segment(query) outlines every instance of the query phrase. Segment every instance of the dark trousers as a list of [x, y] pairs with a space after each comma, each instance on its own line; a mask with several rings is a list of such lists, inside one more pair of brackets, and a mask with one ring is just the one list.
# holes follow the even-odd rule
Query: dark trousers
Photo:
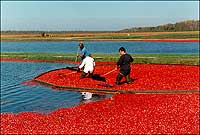
[[92, 78], [93, 74], [93, 73], [88, 72], [90, 73], [86, 73], [83, 71], [80, 77], [81, 78], [85, 78], [87, 74], [89, 74], [88, 77], [91, 78]]
[[121, 80], [122, 80], [123, 77], [125, 77], [128, 84], [131, 84], [132, 82], [132, 81], [130, 77], [130, 72], [128, 75], [124, 76], [123, 74], [119, 73], [118, 74], [116, 80], [116, 84], [119, 85]]

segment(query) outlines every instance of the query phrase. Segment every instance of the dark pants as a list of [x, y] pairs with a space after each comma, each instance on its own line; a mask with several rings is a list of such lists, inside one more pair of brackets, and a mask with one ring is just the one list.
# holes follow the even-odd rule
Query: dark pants
[[93, 73], [88, 72], [90, 73], [86, 73], [83, 71], [80, 77], [81, 78], [85, 78], [87, 74], [89, 74], [88, 77], [91, 78], [92, 78], [93, 74]]
[[130, 77], [130, 73], [125, 76], [121, 73], [119, 72], [116, 79], [116, 84], [119, 85], [122, 78], [125, 77], [128, 84], [131, 84], [132, 82], [132, 81]]

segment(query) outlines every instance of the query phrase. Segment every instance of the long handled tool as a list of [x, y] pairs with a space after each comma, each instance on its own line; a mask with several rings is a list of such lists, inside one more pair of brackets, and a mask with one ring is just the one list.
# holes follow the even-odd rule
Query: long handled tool
[[[104, 80], [105, 84], [98, 84], [96, 85], [107, 87], [113, 87], [113, 86], [108, 84], [106, 80], [105, 78], [105, 82]], [[103, 77], [104, 77], [109, 74], [117, 70], [116, 68], [112, 70], [104, 74], [103, 73]]]
[[104, 74], [103, 75], [104, 77], [109, 74], [117, 70], [116, 68]]
[[58, 74], [60, 77], [66, 77], [68, 75], [77, 73], [77, 71], [75, 71], [65, 74], [60, 74], [62, 73]]
[[77, 47], [77, 50], [75, 62], [77, 62], [78, 53], [79, 49], [79, 47]]

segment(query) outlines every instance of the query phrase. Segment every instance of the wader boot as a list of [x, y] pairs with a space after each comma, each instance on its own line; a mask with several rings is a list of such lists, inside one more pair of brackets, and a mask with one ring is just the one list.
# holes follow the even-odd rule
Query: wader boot
[[78, 67], [77, 72], [81, 72], [81, 69], [79, 68]]
[[116, 82], [116, 84], [119, 85], [121, 80], [123, 77], [120, 73], [117, 75]]
[[130, 77], [130, 75], [129, 73], [126, 77], [126, 80], [129, 85], [130, 83], [131, 85], [132, 81]]
[[92, 78], [93, 77], [93, 73], [89, 73], [89, 78]]
[[85, 78], [86, 74], [87, 73], [83, 72], [82, 73], [80, 77], [81, 78]]

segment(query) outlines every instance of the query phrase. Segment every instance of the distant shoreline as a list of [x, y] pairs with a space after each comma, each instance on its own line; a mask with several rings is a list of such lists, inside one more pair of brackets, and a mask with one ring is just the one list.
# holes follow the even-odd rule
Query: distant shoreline
[[82, 40], [66, 40], [62, 39], [64, 40], [54, 39], [30, 39], [32, 40], [26, 39], [17, 40], [15, 39], [11, 39], [9, 40], [1, 40], [1, 42], [28, 42], [26, 41], [31, 42], [36, 42], [40, 41], [51, 42], [56, 42], [54, 41], [61, 42], [67, 42], [80, 41], [95, 42], [124, 42], [122, 41], [127, 42], [200, 42], [200, 39], [98, 39]]
[[98, 33], [52, 33], [28, 33], [30, 34], [25, 33], [5, 34], [1, 34], [1, 42], [15, 42], [19, 41], [22, 42], [26, 42], [31, 41], [29, 42], [40, 41], [66, 41], [64, 42], [70, 41], [68, 42], [75, 41], [95, 41], [118, 42], [122, 41], [133, 42], [200, 42], [199, 31], [185, 31], [183, 32], [134, 32], [130, 33], [126, 32], [122, 33], [104, 33], [106, 32]]

